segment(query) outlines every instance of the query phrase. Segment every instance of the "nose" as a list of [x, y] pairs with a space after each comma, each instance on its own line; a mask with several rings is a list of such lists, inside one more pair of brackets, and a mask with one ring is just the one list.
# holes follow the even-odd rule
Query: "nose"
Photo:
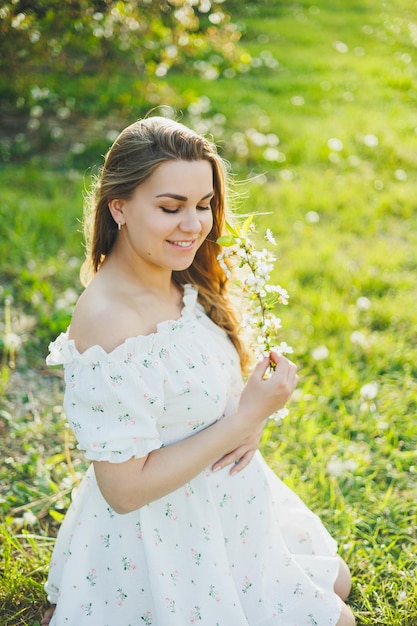
[[179, 226], [182, 231], [188, 233], [199, 234], [202, 229], [202, 225], [200, 220], [199, 211], [195, 208], [188, 208], [182, 215], [182, 219]]

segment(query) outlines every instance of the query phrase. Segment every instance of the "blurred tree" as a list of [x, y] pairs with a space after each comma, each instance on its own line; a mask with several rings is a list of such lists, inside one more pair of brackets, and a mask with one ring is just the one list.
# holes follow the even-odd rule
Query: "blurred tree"
[[104, 0], [67, 0], [64, 4], [59, 0], [14, 0], [4, 3], [0, 10], [0, 26], [1, 48], [0, 67], [2, 79], [1, 93], [9, 92], [10, 96], [21, 95], [34, 73], [51, 66], [57, 71], [66, 72], [65, 76], [77, 73], [120, 69], [120, 63], [134, 63], [142, 78], [156, 76], [163, 77], [172, 66], [183, 66], [186, 70], [188, 60], [216, 54], [219, 65], [233, 63], [235, 44], [240, 35], [238, 29], [230, 22], [230, 18], [221, 7], [223, 0], [165, 0], [158, 2], [147, 0], [132, 1]]
[[[172, 68], [180, 68], [182, 72], [192, 72], [214, 78], [222, 72], [239, 66], [239, 56], [235, 48], [241, 34], [224, 9], [223, 0], [163, 0], [156, 2], [149, 0], [65, 0], [11, 0], [0, 4], [0, 114], [0, 156], [10, 161], [10, 136], [20, 137], [23, 154], [30, 152], [26, 129], [22, 132], [21, 120], [27, 118], [29, 134], [38, 131], [47, 111], [60, 111], [61, 122], [77, 100], [77, 107], [82, 113], [102, 114], [116, 104], [123, 104], [123, 93], [118, 93], [110, 104], [108, 90], [100, 89], [104, 81], [118, 81], [123, 76], [132, 76], [136, 102], [141, 101], [148, 106], [162, 102], [157, 90], [165, 90], [164, 78]], [[131, 95], [125, 94], [125, 102], [131, 101]], [[36, 150], [42, 150], [42, 144], [37, 141]]]

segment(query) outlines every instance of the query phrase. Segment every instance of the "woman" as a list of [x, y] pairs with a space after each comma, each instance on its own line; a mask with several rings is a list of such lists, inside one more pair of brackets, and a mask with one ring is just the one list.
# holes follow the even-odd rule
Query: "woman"
[[[57, 539], [46, 588], [52, 608], [42, 623], [107, 626], [182, 626], [199, 622], [204, 626], [300, 626], [304, 624], [351, 626], [356, 622], [344, 602], [351, 588], [348, 568], [336, 553], [336, 545], [315, 515], [272, 473], [256, 450], [267, 418], [286, 404], [298, 382], [294, 364], [274, 352], [256, 365], [244, 386], [241, 379], [249, 358], [239, 335], [239, 325], [228, 296], [226, 275], [217, 261], [218, 244], [226, 218], [226, 181], [224, 164], [209, 141], [176, 122], [152, 116], [125, 128], [108, 153], [96, 188], [87, 231], [93, 277], [77, 303], [69, 331], [52, 343], [48, 364], [64, 364], [66, 385], [64, 405], [70, 425], [91, 465], [66, 516]], [[271, 376], [265, 377], [271, 359], [276, 365]]]

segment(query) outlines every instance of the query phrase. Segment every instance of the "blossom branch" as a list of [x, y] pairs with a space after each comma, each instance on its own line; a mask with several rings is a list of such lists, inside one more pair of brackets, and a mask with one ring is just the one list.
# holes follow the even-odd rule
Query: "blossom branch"
[[[249, 233], [254, 231], [253, 222], [253, 214], [246, 219], [242, 225], [233, 226], [228, 223], [226, 226], [228, 233], [216, 241], [223, 248], [218, 256], [219, 262], [229, 278], [232, 278], [232, 269], [236, 275], [240, 275], [238, 282], [244, 294], [248, 297], [249, 307], [248, 312], [243, 315], [242, 326], [250, 328], [255, 337], [253, 348], [256, 356], [268, 356], [272, 348], [281, 354], [288, 354], [293, 352], [292, 348], [284, 341], [275, 346], [278, 334], [282, 327], [280, 318], [274, 315], [274, 310], [277, 304], [287, 305], [289, 298], [288, 292], [279, 285], [270, 284], [272, 270], [276, 259], [265, 247], [257, 251]], [[271, 232], [268, 228], [264, 237], [271, 245], [277, 245]], [[289, 412], [285, 409], [278, 412], [276, 418], [280, 419]], [[271, 361], [271, 369], [276, 365]]]

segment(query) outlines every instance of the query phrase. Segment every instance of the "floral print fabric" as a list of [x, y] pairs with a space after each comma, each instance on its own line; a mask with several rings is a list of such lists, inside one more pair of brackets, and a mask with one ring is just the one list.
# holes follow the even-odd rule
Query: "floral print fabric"
[[[50, 602], [58, 603], [50, 626], [185, 626], [190, 623], [205, 626], [335, 626], [342, 607], [332, 588], [339, 568], [335, 543], [316, 516], [271, 472], [258, 451], [249, 466], [236, 476], [230, 476], [230, 467], [214, 473], [208, 468], [183, 487], [127, 515], [118, 515], [109, 507], [99, 491], [92, 466], [88, 469], [61, 527], [53, 553], [46, 588]], [[193, 287], [185, 286], [183, 311], [179, 320], [160, 323], [155, 334], [131, 338], [108, 354], [97, 345], [80, 354], [64, 333], [50, 346], [49, 365], [64, 364], [66, 387], [64, 405], [68, 421], [88, 459], [118, 463], [188, 437], [235, 409], [242, 387], [238, 356], [228, 337], [203, 312]]]

